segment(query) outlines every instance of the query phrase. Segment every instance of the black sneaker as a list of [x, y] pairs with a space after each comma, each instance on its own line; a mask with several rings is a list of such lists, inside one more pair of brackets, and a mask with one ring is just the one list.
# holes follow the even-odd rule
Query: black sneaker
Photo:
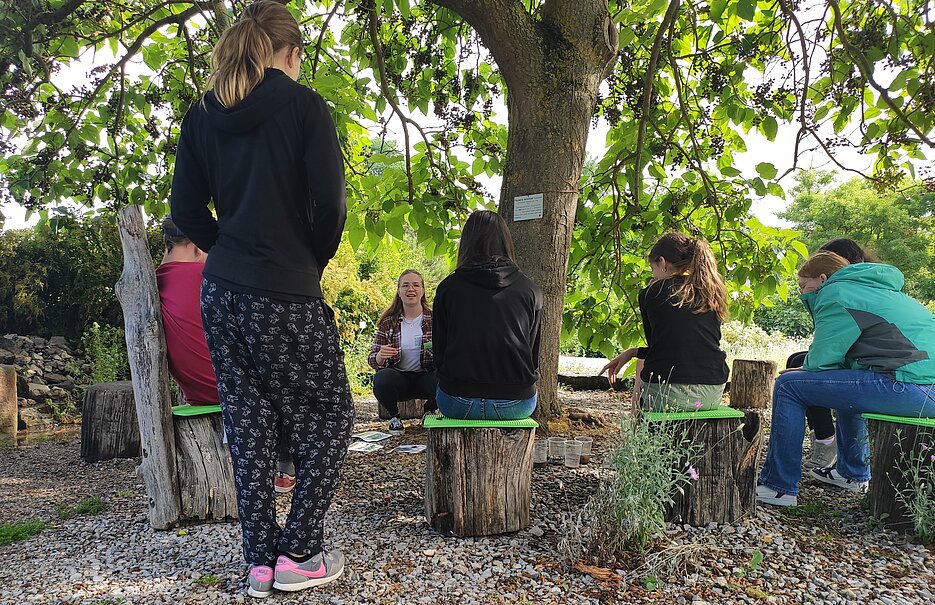
[[836, 471], [834, 467], [829, 467], [825, 468], [811, 469], [810, 473], [813, 478], [824, 483], [838, 487], [849, 491], [862, 492], [866, 491], [868, 486], [868, 482], [862, 482], [849, 479], [842, 476]]
[[389, 422], [389, 433], [392, 435], [400, 435], [404, 433], [404, 427], [401, 421], [398, 417], [392, 417]]

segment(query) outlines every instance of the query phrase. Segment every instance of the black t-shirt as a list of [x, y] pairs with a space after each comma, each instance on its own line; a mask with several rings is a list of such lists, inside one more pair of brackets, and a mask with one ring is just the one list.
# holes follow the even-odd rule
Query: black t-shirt
[[685, 279], [681, 276], [675, 276], [651, 284], [640, 291], [638, 299], [647, 345], [638, 349], [637, 357], [645, 360], [640, 378], [645, 382], [685, 384], [724, 384], [729, 376], [725, 353], [719, 346], [721, 335], [719, 317], [712, 311], [696, 314], [693, 308], [686, 306], [676, 307], [674, 295]]

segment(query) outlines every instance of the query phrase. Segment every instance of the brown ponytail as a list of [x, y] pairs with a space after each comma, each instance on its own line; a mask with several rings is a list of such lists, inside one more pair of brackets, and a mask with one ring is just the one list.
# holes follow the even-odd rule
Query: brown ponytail
[[816, 278], [823, 274], [827, 277], [829, 277], [842, 268], [850, 264], [847, 259], [836, 253], [829, 251], [820, 251], [811, 255], [803, 265], [799, 268], [798, 273], [799, 277], [812, 278]]
[[668, 232], [658, 239], [649, 253], [649, 260], [656, 261], [663, 257], [672, 266], [674, 271], [685, 276], [683, 284], [675, 293], [677, 307], [688, 306], [693, 308], [694, 313], [714, 312], [722, 322], [728, 318], [727, 292], [724, 280], [718, 270], [716, 259], [709, 244], [701, 239], [695, 239], [678, 232]]
[[248, 6], [241, 18], [223, 33], [214, 49], [212, 59], [214, 68], [208, 82], [221, 104], [229, 108], [244, 100], [264, 78], [266, 68], [272, 65], [274, 53], [284, 48], [303, 48], [302, 39], [298, 24], [283, 4], [270, 0], [261, 0]]

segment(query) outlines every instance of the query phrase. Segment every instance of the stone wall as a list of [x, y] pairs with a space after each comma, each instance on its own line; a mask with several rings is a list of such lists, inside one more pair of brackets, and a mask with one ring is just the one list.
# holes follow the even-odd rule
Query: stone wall
[[55, 421], [56, 411], [75, 413], [81, 388], [78, 384], [90, 373], [90, 367], [85, 363], [80, 351], [72, 349], [60, 335], [47, 339], [36, 336], [24, 336], [9, 334], [0, 337], [0, 364], [13, 365], [16, 371], [20, 430], [39, 430], [50, 427]]

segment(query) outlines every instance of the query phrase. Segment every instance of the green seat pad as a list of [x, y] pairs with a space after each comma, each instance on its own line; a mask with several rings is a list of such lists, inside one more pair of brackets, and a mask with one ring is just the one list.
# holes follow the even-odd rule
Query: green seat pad
[[644, 418], [649, 421], [700, 420], [734, 418], [741, 418], [745, 415], [743, 411], [723, 405], [717, 408], [709, 410], [699, 411], [657, 412], [647, 412], [643, 414]]
[[912, 425], [935, 428], [935, 418], [909, 417], [896, 416], [873, 413], [863, 413], [862, 417], [869, 420], [873, 420]]
[[536, 428], [539, 426], [537, 422], [531, 418], [527, 418], [515, 420], [466, 420], [450, 418], [440, 415], [429, 414], [423, 421], [423, 426], [428, 429], [437, 428]]
[[173, 416], [181, 416], [185, 417], [194, 416], [217, 413], [221, 412], [221, 405], [194, 405], [184, 404], [182, 405], [171, 407]]

